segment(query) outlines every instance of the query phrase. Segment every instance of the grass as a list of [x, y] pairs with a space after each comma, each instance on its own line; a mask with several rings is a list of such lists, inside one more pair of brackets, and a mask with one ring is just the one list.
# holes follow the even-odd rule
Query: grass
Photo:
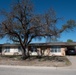
[[21, 55], [2, 55], [1, 58], [4, 59], [10, 59], [15, 60], [13, 59], [20, 60], [21, 59]]

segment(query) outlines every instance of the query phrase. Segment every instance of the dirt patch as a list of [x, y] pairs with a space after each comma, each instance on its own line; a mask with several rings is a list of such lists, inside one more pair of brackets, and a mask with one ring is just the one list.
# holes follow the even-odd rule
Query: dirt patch
[[0, 57], [0, 65], [13, 65], [26, 66], [43, 66], [56, 67], [63, 67], [71, 65], [70, 61], [65, 57], [54, 56], [48, 57], [41, 57], [43, 58], [39, 57], [41, 58], [35, 57], [31, 57], [25, 60], [23, 60], [22, 61], [21, 56], [15, 56], [13, 57], [9, 56], [7, 57], [3, 56], [5, 57]]

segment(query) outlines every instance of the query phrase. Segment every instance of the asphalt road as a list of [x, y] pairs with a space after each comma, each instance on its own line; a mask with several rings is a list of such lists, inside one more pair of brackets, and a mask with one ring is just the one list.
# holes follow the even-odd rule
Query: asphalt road
[[55, 68], [51, 69], [53, 68], [31, 68], [33, 67], [29, 68], [31, 67], [27, 68], [22, 68], [8, 67], [0, 67], [0, 75], [76, 75], [76, 69], [62, 69], [58, 68], [60, 69]]

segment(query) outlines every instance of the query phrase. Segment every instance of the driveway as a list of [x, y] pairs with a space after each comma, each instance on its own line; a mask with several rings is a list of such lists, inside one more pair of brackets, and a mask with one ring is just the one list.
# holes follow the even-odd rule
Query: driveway
[[73, 65], [69, 66], [69, 68], [74, 69], [76, 69], [76, 56], [67, 56], [67, 57], [70, 61], [72, 64]]

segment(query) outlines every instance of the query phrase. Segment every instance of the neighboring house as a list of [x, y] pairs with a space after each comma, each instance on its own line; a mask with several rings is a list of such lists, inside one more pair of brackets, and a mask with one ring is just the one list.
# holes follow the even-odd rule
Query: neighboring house
[[[32, 56], [33, 55], [37, 56], [35, 55], [41, 55], [42, 54], [44, 56], [55, 56], [53, 55], [60, 56], [65, 56], [67, 51], [68, 50], [72, 49], [76, 49], [76, 42], [70, 42], [72, 43], [64, 42], [55, 42], [53, 43], [31, 43], [28, 47], [27, 49], [29, 50], [29, 54]], [[22, 55], [22, 49], [20, 45], [18, 44], [0, 44], [0, 53], [3, 55]]]

